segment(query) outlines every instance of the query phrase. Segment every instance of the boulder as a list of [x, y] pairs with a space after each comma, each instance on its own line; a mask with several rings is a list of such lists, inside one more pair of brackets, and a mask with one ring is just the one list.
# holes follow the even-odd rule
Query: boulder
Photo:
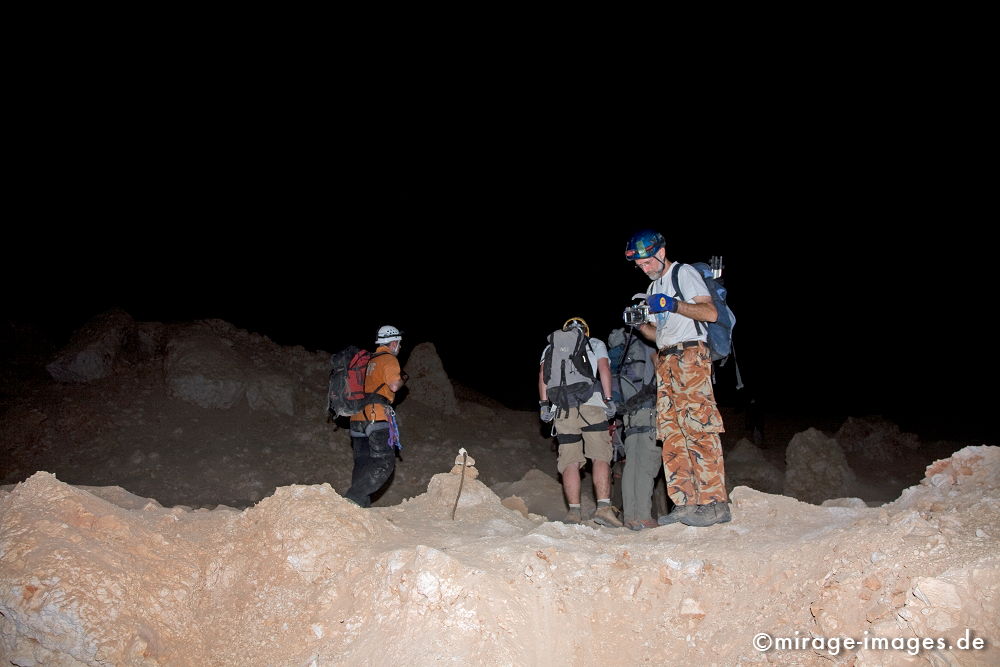
[[908, 451], [916, 450], [920, 446], [919, 437], [915, 434], [902, 432], [899, 426], [880, 417], [879, 416], [860, 418], [849, 417], [834, 436], [846, 454], [859, 456], [874, 462], [892, 462]]
[[731, 491], [737, 486], [745, 486], [769, 493], [781, 493], [784, 483], [783, 473], [774, 465], [765, 458], [764, 453], [749, 440], [743, 437], [730, 452], [726, 453], [724, 463], [727, 489]]
[[252, 378], [247, 384], [246, 395], [250, 409], [256, 411], [264, 411], [291, 416], [295, 416], [295, 406], [294, 395], [297, 387], [291, 378], [281, 373], [261, 373]]
[[784, 494], [806, 502], [818, 504], [828, 499], [854, 496], [855, 474], [848, 464], [843, 451], [836, 439], [827, 436], [815, 428], [811, 428], [794, 436], [788, 446], [786, 452], [786, 468], [784, 482]]
[[410, 376], [406, 386], [409, 391], [409, 398], [432, 408], [445, 415], [453, 415], [458, 413], [454, 387], [446, 373], [433, 343], [425, 342], [417, 345], [411, 353], [406, 363], [405, 370]]
[[166, 327], [163, 323], [157, 322], [141, 322], [137, 324], [136, 335], [136, 347], [139, 353], [145, 358], [151, 358], [159, 356], [163, 351], [164, 342], [166, 337]]
[[131, 316], [123, 310], [115, 309], [99, 315], [89, 321], [74, 334], [70, 342], [46, 368], [49, 374], [59, 382], [86, 383], [106, 377], [112, 373], [116, 361], [126, 340], [135, 333], [136, 325]]
[[[562, 486], [556, 479], [541, 471], [533, 468], [527, 471], [520, 481], [495, 483], [491, 488], [502, 499], [517, 497], [516, 506], [524, 505], [528, 512], [546, 517], [552, 520], [562, 520], [565, 516], [567, 508]], [[582, 510], [587, 516], [596, 507], [590, 494], [583, 493], [581, 498]]]
[[169, 395], [205, 408], [230, 409], [245, 396], [248, 383], [248, 361], [233, 348], [231, 341], [209, 333], [187, 332], [168, 341], [164, 365], [165, 379]]

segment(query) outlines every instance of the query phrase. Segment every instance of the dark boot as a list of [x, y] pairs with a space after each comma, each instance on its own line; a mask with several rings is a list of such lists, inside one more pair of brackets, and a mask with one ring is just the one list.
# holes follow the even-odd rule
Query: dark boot
[[676, 505], [668, 514], [660, 516], [657, 520], [657, 524], [661, 526], [672, 524], [683, 520], [684, 517], [693, 512], [696, 506], [682, 505]]
[[698, 505], [694, 510], [679, 520], [685, 525], [699, 527], [705, 527], [720, 523], [731, 521], [731, 515], [729, 503], [721, 502], [713, 502], [706, 505]]

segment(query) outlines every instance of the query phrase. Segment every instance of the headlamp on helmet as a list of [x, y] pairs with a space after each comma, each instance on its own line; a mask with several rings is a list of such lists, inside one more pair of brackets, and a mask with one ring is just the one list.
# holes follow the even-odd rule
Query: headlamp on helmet
[[574, 317], [567, 320], [564, 324], [562, 328], [563, 331], [568, 331], [573, 327], [579, 328], [583, 331], [585, 336], [589, 337], [589, 326], [583, 318], [578, 317]]
[[665, 247], [665, 239], [660, 233], [652, 230], [643, 230], [633, 235], [626, 245], [625, 255], [627, 260], [632, 261], [653, 257], [660, 249]]

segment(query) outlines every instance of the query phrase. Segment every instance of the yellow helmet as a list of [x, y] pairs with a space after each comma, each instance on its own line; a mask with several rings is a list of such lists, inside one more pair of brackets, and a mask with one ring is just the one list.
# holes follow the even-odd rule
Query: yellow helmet
[[573, 326], [577, 326], [581, 328], [586, 336], [589, 338], [589, 326], [583, 318], [577, 317], [572, 317], [565, 322], [562, 327], [562, 331], [568, 331]]

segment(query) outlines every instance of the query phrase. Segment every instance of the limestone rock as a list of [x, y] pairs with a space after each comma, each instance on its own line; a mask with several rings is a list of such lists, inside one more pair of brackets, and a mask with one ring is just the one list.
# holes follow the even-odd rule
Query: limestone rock
[[898, 611], [898, 618], [905, 622], [910, 632], [919, 637], [947, 637], [950, 645], [941, 653], [947, 664], [991, 664], [992, 658], [982, 650], [976, 650], [973, 642], [978, 637], [984, 649], [1000, 630], [1000, 563], [994, 558], [987, 558], [956, 571], [948, 572], [939, 577], [923, 577], [915, 579], [903, 609]]
[[[428, 498], [433, 502], [449, 509], [454, 505], [459, 489], [460, 482], [458, 475], [444, 474], [438, 474], [433, 476], [428, 486]], [[476, 505], [483, 503], [500, 505], [500, 500], [493, 491], [476, 479], [466, 479], [462, 485], [462, 491], [458, 506], [460, 508]]]
[[[537, 469], [530, 469], [519, 481], [506, 483], [498, 483], [492, 487], [495, 493], [502, 498], [517, 496], [527, 507], [530, 512], [547, 517], [552, 520], [560, 520], [566, 515], [567, 507], [561, 484], [551, 476]], [[582, 494], [583, 513], [588, 513], [594, 509], [593, 501], [588, 495]]]
[[794, 436], [788, 446], [786, 452], [786, 467], [784, 483], [784, 494], [806, 502], [818, 504], [827, 499], [854, 496], [853, 492], [856, 479], [855, 474], [848, 464], [841, 448], [836, 439], [828, 437], [815, 428], [811, 428]]
[[119, 309], [115, 309], [97, 316], [89, 321], [74, 334], [70, 342], [45, 369], [55, 379], [61, 382], [86, 383], [106, 377], [112, 373], [116, 361], [126, 340], [135, 333], [136, 324], [129, 314]]
[[208, 332], [190, 332], [169, 340], [164, 366], [166, 384], [170, 395], [205, 408], [230, 409], [245, 396], [247, 388], [248, 361], [234, 349], [231, 341]]
[[475, 466], [476, 462], [474, 458], [466, 452], [465, 448], [461, 448], [458, 454], [455, 459], [454, 464], [460, 466], [464, 464], [468, 467]]
[[166, 335], [166, 327], [163, 323], [157, 322], [141, 322], [137, 323], [136, 334], [136, 341], [137, 347], [141, 355], [145, 358], [152, 358], [158, 356], [162, 353]]
[[246, 390], [246, 397], [251, 410], [272, 412], [291, 416], [295, 416], [295, 402], [294, 398], [297, 388], [290, 377], [274, 372], [256, 374], [249, 380]]
[[511, 496], [503, 499], [501, 503], [503, 506], [516, 511], [520, 513], [523, 517], [528, 518], [529, 516], [529, 511], [527, 506], [523, 499], [517, 496]]
[[444, 369], [442, 362], [433, 343], [425, 342], [415, 346], [405, 365], [405, 371], [410, 375], [406, 385], [409, 390], [409, 398], [435, 409], [444, 415], [455, 415], [458, 411], [454, 388]]
[[921, 445], [916, 434], [901, 432], [899, 426], [880, 417], [875, 416], [862, 418], [849, 417], [834, 436], [846, 454], [859, 456], [874, 462], [890, 462], [900, 457], [903, 453], [917, 449]]
[[822, 507], [838, 507], [856, 509], [866, 509], [868, 506], [865, 501], [859, 498], [835, 498], [824, 500], [821, 504]]
[[[461, 478], [436, 474], [424, 493], [395, 506], [361, 509], [342, 498], [327, 484], [283, 486], [247, 511], [168, 509], [113, 487], [99, 497], [40, 472], [0, 496], [0, 657], [13, 664], [77, 665], [230, 664], [438, 664], [443, 657], [460, 664], [765, 664], [1000, 664], [1000, 562], [997, 538], [973, 537], [973, 526], [997, 526], [1000, 447], [970, 447], [932, 465], [909, 501], [931, 499], [943, 509], [917, 510], [894, 503], [870, 510], [816, 506], [742, 486], [733, 492], [734, 521], [706, 530], [677, 525], [636, 532], [537, 520], [514, 495], [503, 503], [478, 480], [465, 480], [457, 516], [451, 517]], [[774, 650], [763, 656], [752, 638], [763, 630], [775, 637], [871, 637], [903, 639], [901, 647]], [[939, 542], [926, 527], [962, 529], [950, 545]], [[949, 644], [908, 653], [912, 641], [939, 636]], [[542, 486], [544, 474], [535, 470], [523, 486]]]
[[980, 502], [981, 489], [984, 485], [995, 484], [1000, 480], [1000, 448], [988, 446], [964, 447], [949, 458], [936, 461], [926, 468], [924, 479], [917, 485], [904, 490], [898, 499], [885, 506], [890, 508], [926, 511], [939, 511]]
[[462, 475], [464, 474], [467, 479], [474, 479], [478, 478], [479, 474], [478, 470], [474, 467], [470, 466], [463, 467], [462, 465], [456, 465], [450, 470], [450, 474], [458, 475]]
[[783, 487], [784, 480], [782, 472], [764, 457], [764, 453], [749, 440], [743, 437], [732, 450], [725, 455], [725, 472], [727, 489], [731, 491], [737, 486], [745, 486], [769, 493], [780, 493]]

